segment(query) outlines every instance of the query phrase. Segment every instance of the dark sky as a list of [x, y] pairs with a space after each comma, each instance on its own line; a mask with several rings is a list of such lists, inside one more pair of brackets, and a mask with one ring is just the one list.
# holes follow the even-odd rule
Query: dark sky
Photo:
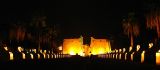
[[62, 1], [60, 0], [56, 0], [58, 1], [51, 2], [41, 1], [43, 2], [36, 1], [38, 2], [16, 2], [18, 3], [7, 2], [1, 6], [1, 16], [3, 19], [4, 23], [16, 22], [18, 20], [24, 21], [28, 21], [31, 19], [32, 15], [42, 12], [42, 14], [43, 14], [47, 15], [49, 24], [56, 24], [60, 25], [62, 33], [62, 38], [71, 37], [78, 37], [81, 35], [82, 35], [86, 38], [90, 38], [88, 37], [93, 36], [99, 38], [110, 38], [117, 42], [117, 45], [120, 45], [124, 43], [126, 43], [121, 40], [126, 38], [122, 32], [123, 32], [121, 24], [123, 24], [121, 22], [123, 18], [123, 16], [128, 16], [126, 15], [130, 12], [134, 12], [137, 14], [141, 14], [143, 11], [143, 6], [145, 2], [144, 2], [140, 0], [97, 0], [89, 0], [91, 1], [85, 0], [66, 0]]
[[89, 39], [90, 36], [93, 36], [99, 38], [108, 38], [113, 39], [116, 44], [115, 46], [119, 46], [126, 43], [121, 39], [126, 39], [126, 37], [124, 36], [121, 24], [121, 22], [123, 18], [123, 16], [127, 16], [128, 13], [131, 12], [141, 13], [141, 9], [143, 4], [141, 1], [131, 0], [111, 0], [95, 1], [96, 0], [89, 1], [84, 0], [86, 1], [79, 0], [81, 1], [64, 1], [64, 3], [60, 2], [57, 2], [56, 9], [56, 15], [59, 17], [55, 17], [58, 19], [57, 22], [61, 22], [64, 21], [63, 25], [64, 35], [65, 33], [67, 37], [70, 36], [77, 36], [81, 35], [85, 36], [86, 40]]

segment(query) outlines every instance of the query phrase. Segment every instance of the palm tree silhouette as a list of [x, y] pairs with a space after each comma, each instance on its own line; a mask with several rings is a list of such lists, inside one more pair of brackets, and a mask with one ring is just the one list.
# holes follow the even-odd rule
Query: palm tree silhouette
[[127, 19], [123, 19], [122, 23], [123, 23], [124, 34], [128, 36], [129, 38], [130, 36], [130, 46], [133, 47], [134, 41], [134, 36], [138, 36], [139, 34], [139, 30], [140, 32], [139, 27], [137, 20], [135, 18], [135, 13], [129, 13], [129, 14]]

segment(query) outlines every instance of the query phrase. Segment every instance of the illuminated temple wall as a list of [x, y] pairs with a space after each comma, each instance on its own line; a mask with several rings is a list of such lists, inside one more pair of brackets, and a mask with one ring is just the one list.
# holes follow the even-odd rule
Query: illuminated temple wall
[[111, 48], [110, 41], [106, 39], [93, 39], [95, 38], [91, 37], [90, 47], [89, 45], [83, 45], [83, 37], [79, 37], [81, 38], [71, 39], [64, 39], [63, 42], [63, 54], [77, 55], [76, 54], [83, 56], [87, 56], [91, 54], [95, 55], [100, 54], [104, 54], [111, 51]]
[[90, 43], [91, 53], [94, 55], [99, 54], [103, 54], [111, 51], [111, 48], [110, 41], [106, 39], [96, 39], [92, 37], [91, 38], [91, 45]]
[[81, 38], [76, 38], [78, 39], [64, 39], [63, 44], [63, 54], [77, 55], [76, 54], [83, 56], [84, 55], [83, 52], [84, 51], [83, 48], [83, 41], [81, 41]]

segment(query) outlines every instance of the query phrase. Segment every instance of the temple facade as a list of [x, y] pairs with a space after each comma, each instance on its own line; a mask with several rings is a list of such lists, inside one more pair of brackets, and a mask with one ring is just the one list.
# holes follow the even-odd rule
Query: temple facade
[[63, 47], [62, 45], [63, 49], [63, 54], [77, 55], [84, 56], [88, 56], [92, 54], [92, 55], [103, 54], [107, 53], [111, 51], [111, 47], [110, 42], [108, 39], [96, 39], [92, 37], [91, 36], [91, 40], [90, 45], [84, 44], [83, 43], [83, 37], [81, 36], [80, 38], [68, 39], [64, 39], [63, 42]]

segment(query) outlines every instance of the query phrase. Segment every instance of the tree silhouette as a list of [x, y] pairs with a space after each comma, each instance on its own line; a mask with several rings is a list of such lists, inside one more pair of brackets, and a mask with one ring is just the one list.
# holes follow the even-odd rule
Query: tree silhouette
[[138, 36], [139, 34], [139, 30], [140, 32], [139, 27], [137, 20], [136, 21], [135, 14], [133, 13], [129, 13], [128, 17], [125, 19], [124, 18], [122, 22], [123, 24], [124, 34], [128, 36], [129, 38], [130, 36], [130, 46], [134, 47], [133, 46], [134, 42], [134, 36]]

